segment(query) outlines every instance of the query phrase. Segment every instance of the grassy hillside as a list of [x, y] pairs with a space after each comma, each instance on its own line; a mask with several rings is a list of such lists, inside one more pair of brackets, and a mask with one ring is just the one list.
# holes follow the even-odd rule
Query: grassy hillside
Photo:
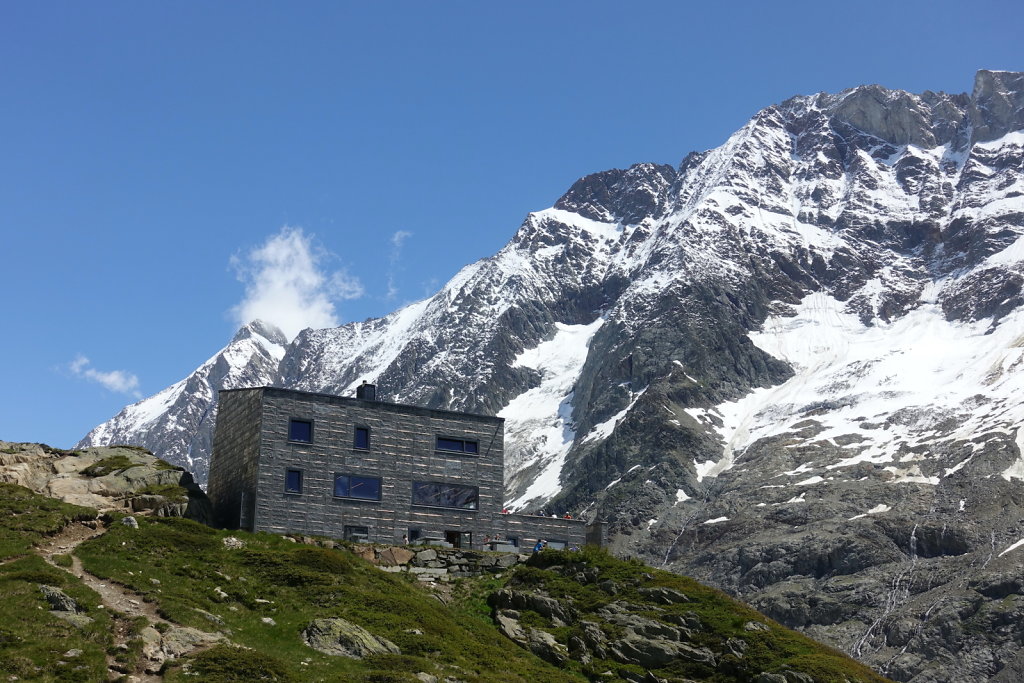
[[[618, 660], [610, 647], [606, 657], [581, 655], [577, 646], [587, 622], [597, 625], [612, 646], [625, 629], [603, 617], [612, 608], [634, 610], [628, 617], [694, 626], [690, 645], [715, 652], [719, 665], [709, 667], [687, 660], [652, 669], [661, 680], [751, 680], [762, 672], [806, 672], [816, 681], [884, 681], [848, 658], [777, 625], [747, 607], [693, 581], [591, 550], [577, 553], [545, 551], [511, 573], [457, 580], [441, 595], [404, 574], [385, 573], [345, 549], [304, 545], [278, 536], [218, 531], [184, 519], [139, 517], [137, 529], [108, 518], [107, 532], [78, 546], [74, 553], [88, 572], [131, 589], [140, 602], [153, 604], [163, 620], [226, 636], [221, 644], [166, 662], [160, 674], [168, 681], [419, 681], [432, 679], [484, 683], [644, 679], [646, 668]], [[143, 618], [128, 620], [100, 606], [100, 596], [70, 574], [41, 560], [32, 546], [75, 520], [95, 518], [95, 511], [63, 504], [12, 485], [0, 485], [0, 675], [26, 680], [81, 681], [107, 680], [111, 660], [129, 667], [141, 661]], [[372, 655], [360, 660], [322, 654], [303, 643], [302, 631], [314, 618], [342, 617], [397, 645], [402, 654]], [[550, 634], [552, 646], [574, 651], [572, 657], [552, 664], [501, 635], [493, 620], [502, 597], [517, 593], [543, 597], [562, 605], [572, 624], [524, 607], [512, 612], [525, 628]], [[77, 602], [90, 623], [76, 627], [52, 613], [38, 584], [59, 587]], [[660, 588], [686, 594], [686, 602], [666, 605], [658, 602]], [[739, 640], [745, 642], [739, 656], [721, 654]], [[763, 623], [763, 630], [749, 631], [750, 622]], [[70, 564], [70, 557], [56, 556], [58, 564]]]
[[[420, 672], [472, 681], [563, 681], [575, 679], [515, 647], [499, 634], [469, 600], [447, 607], [406, 575], [386, 574], [348, 551], [296, 544], [278, 536], [232, 532], [246, 547], [229, 550], [222, 541], [228, 534], [182, 519], [140, 518], [138, 529], [116, 524], [104, 535], [79, 547], [78, 554], [88, 571], [128, 586], [159, 605], [161, 615], [174, 622], [202, 629], [224, 631], [235, 645], [254, 649], [243, 653], [230, 646], [218, 646], [196, 657], [187, 667], [208, 681], [256, 679], [308, 681], [327, 680], [415, 681], [413, 674]], [[316, 617], [342, 617], [398, 645], [402, 655], [378, 655], [359, 660], [321, 654], [303, 644], [300, 631]], [[181, 666], [167, 670], [167, 680], [189, 680]], [[244, 664], [245, 676], [235, 668]]]

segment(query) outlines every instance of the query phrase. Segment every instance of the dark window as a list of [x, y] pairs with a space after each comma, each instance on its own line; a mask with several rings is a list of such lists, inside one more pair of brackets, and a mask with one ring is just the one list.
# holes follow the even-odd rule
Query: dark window
[[357, 449], [369, 449], [370, 445], [370, 431], [368, 427], [355, 427], [354, 434], [354, 440], [353, 447]]
[[312, 443], [312, 422], [308, 420], [291, 419], [289, 425], [289, 441], [308, 443]]
[[474, 510], [478, 509], [478, 487], [434, 482], [413, 482], [413, 504], [418, 505]]
[[369, 529], [365, 526], [360, 526], [344, 525], [344, 539], [350, 541], [367, 541], [369, 534]]
[[408, 530], [407, 539], [410, 544], [418, 540], [422, 535], [422, 528], [409, 528]]
[[381, 500], [381, 478], [341, 474], [335, 474], [334, 487], [334, 496], [367, 500]]
[[436, 440], [436, 450], [458, 452], [472, 454], [478, 454], [478, 443], [475, 441], [442, 437], [438, 436]]
[[504, 542], [509, 545], [516, 547], [519, 545], [517, 537], [508, 536]]
[[286, 469], [285, 492], [300, 494], [302, 493], [302, 471], [295, 469]]

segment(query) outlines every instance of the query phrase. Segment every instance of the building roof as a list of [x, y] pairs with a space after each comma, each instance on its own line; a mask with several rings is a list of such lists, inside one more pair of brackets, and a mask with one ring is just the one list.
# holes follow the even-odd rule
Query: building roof
[[266, 395], [277, 396], [307, 397], [313, 400], [341, 405], [377, 405], [390, 411], [409, 414], [442, 417], [447, 416], [462, 419], [468, 419], [495, 424], [504, 424], [504, 418], [474, 413], [432, 408], [378, 400], [369, 400], [324, 393], [304, 391], [293, 389], [269, 386], [242, 387], [231, 389], [221, 389], [219, 393], [230, 393], [243, 391], [262, 390]]

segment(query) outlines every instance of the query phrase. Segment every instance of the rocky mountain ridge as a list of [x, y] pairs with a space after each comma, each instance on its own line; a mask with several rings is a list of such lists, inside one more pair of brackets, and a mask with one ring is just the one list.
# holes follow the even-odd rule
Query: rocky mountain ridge
[[[506, 418], [508, 500], [511, 507], [565, 509], [610, 521], [614, 548], [715, 584], [902, 680], [984, 680], [1009, 665], [1023, 637], [1012, 625], [1021, 591], [998, 577], [1022, 566], [1015, 549], [1024, 532], [1021, 510], [1024, 316], [1024, 73], [980, 71], [972, 94], [908, 93], [868, 85], [839, 93], [796, 97], [762, 111], [718, 149], [688, 155], [678, 167], [646, 163], [581, 178], [552, 208], [532, 213], [497, 255], [467, 266], [434, 296], [379, 319], [302, 333], [285, 349], [264, 324], [253, 345], [237, 339], [189, 380], [127, 409], [82, 442], [131, 441], [204, 471], [218, 378], [344, 394], [366, 378], [389, 400], [499, 414]], [[218, 376], [216, 357], [241, 363]]]

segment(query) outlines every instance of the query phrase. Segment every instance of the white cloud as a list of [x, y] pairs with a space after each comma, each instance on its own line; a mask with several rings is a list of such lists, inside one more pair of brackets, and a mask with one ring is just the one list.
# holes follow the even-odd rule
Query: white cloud
[[404, 230], [398, 230], [391, 236], [390, 240], [392, 247], [389, 259], [389, 266], [387, 276], [387, 291], [386, 298], [390, 300], [394, 299], [398, 293], [398, 289], [395, 282], [397, 272], [400, 270], [399, 265], [402, 249], [404, 244], [414, 233]]
[[396, 251], [395, 256], [397, 256], [397, 251], [401, 249], [407, 239], [412, 236], [412, 232], [404, 230], [399, 230], [393, 234], [390, 240]]
[[242, 257], [232, 257], [232, 263], [238, 278], [245, 286], [245, 298], [231, 310], [239, 327], [258, 318], [278, 326], [290, 340], [303, 329], [333, 327], [340, 324], [335, 309], [334, 301], [360, 298], [365, 292], [360, 280], [341, 269], [331, 272], [324, 272], [323, 263], [332, 255], [314, 246], [312, 234], [308, 236], [299, 228], [284, 226], [278, 233]]
[[142, 394], [138, 391], [139, 383], [138, 376], [123, 370], [116, 370], [105, 372], [93, 368], [88, 358], [80, 354], [67, 366], [74, 376], [82, 378], [98, 383], [113, 392], [127, 394], [140, 399]]

